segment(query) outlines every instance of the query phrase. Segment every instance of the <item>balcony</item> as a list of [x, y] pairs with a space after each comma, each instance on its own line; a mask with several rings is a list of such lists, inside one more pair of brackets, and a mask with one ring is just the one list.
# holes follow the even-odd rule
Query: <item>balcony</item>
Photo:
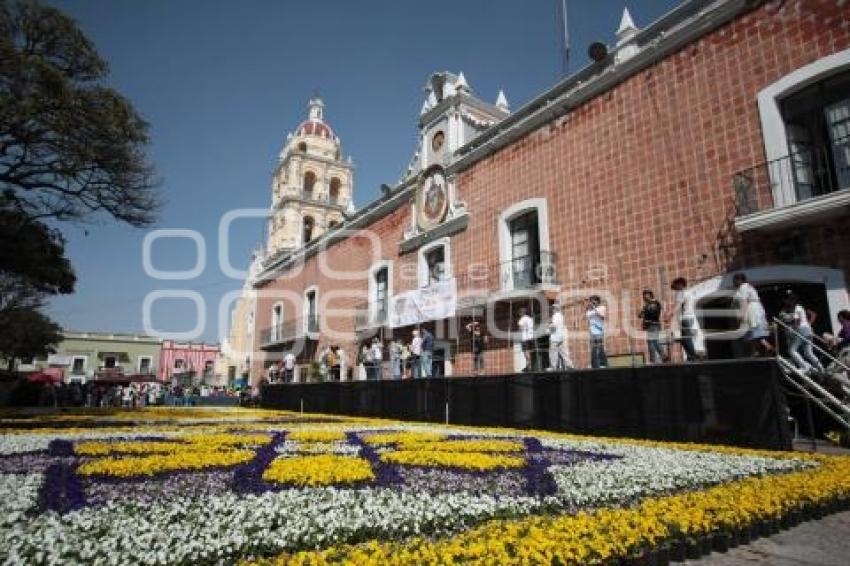
[[850, 151], [850, 138], [844, 138], [830, 147], [816, 147], [798, 152], [736, 173], [732, 180], [736, 211], [735, 227], [740, 232], [783, 229], [799, 225], [822, 221], [845, 212], [850, 203], [850, 166], [838, 164], [834, 153]]
[[297, 336], [297, 320], [290, 320], [280, 324], [272, 326], [261, 331], [261, 346], [263, 347], [281, 344], [285, 342], [294, 340]]
[[557, 291], [559, 283], [556, 266], [557, 255], [551, 252], [542, 251], [537, 254], [520, 257], [493, 265], [486, 269], [473, 268], [456, 276], [459, 308], [481, 303], [489, 299], [541, 291]]
[[277, 346], [300, 339], [309, 339], [319, 332], [320, 324], [318, 315], [311, 315], [307, 317], [289, 320], [277, 325], [263, 329], [260, 334], [260, 347], [264, 348]]
[[388, 325], [389, 321], [388, 310], [388, 304], [384, 304], [384, 309], [378, 309], [377, 305], [364, 302], [355, 307], [354, 312], [354, 327], [355, 331], [359, 331], [377, 328]]
[[543, 251], [536, 254], [515, 258], [509, 261], [501, 263], [499, 267], [500, 279], [500, 287], [502, 291], [534, 289], [558, 285], [555, 266], [556, 260], [555, 254]]

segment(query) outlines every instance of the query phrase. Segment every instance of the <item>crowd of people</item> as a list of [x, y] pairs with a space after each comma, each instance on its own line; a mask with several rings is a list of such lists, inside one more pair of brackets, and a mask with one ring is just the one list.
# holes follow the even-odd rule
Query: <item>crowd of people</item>
[[[729, 311], [736, 320], [741, 355], [757, 357], [774, 355], [780, 346], [773, 336], [783, 335], [785, 350], [795, 365], [803, 371], [824, 371], [823, 365], [813, 351], [812, 340], [822, 340], [823, 346], [837, 351], [850, 344], [850, 312], [842, 311], [837, 315], [841, 329], [836, 336], [815, 336], [813, 329], [816, 314], [788, 290], [777, 318], [782, 332], [775, 332], [756, 289], [742, 272], [733, 275]], [[395, 337], [385, 343], [377, 336], [361, 344], [351, 366], [344, 348], [337, 345], [326, 346], [319, 354], [313, 371], [322, 382], [359, 379], [355, 373], [361, 367], [365, 380], [430, 378], [440, 373], [443, 361], [434, 359], [434, 336], [426, 327], [413, 329], [409, 343]], [[665, 307], [651, 289], [642, 291], [642, 304], [637, 316], [646, 343], [647, 363], [652, 364], [668, 363], [676, 356], [674, 348], [680, 349], [679, 360], [698, 361], [707, 356], [700, 338], [701, 331], [696, 298], [685, 278], [677, 277], [671, 282], [672, 301]], [[520, 307], [512, 329], [524, 360], [524, 371], [560, 371], [576, 368], [568, 347], [568, 331], [563, 306], [557, 301], [551, 305], [548, 320], [536, 322], [527, 308]], [[584, 302], [584, 317], [574, 325], [584, 329], [588, 338], [590, 368], [604, 368], [609, 366], [606, 338], [609, 316], [608, 309], [599, 295], [591, 295]], [[472, 359], [472, 374], [479, 375], [486, 371], [486, 354], [491, 341], [480, 320], [473, 320], [464, 326]], [[293, 352], [287, 352], [282, 359], [270, 367], [265, 377], [270, 382], [293, 382], [298, 362]]]
[[194, 406], [197, 397], [240, 397], [240, 389], [220, 386], [197, 385], [193, 386], [171, 385], [157, 382], [105, 383], [93, 380], [85, 383], [76, 382], [66, 383], [62, 381], [42, 387], [38, 404], [42, 406], [104, 408], [141, 408], [147, 406]]

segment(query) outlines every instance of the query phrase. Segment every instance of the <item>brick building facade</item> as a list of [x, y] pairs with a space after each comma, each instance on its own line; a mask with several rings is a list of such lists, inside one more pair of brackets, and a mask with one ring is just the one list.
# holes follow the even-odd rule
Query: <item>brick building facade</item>
[[[472, 368], [465, 323], [482, 316], [494, 330], [486, 359], [488, 372], [515, 372], [524, 366], [518, 346], [506, 331], [515, 326], [518, 309], [525, 306], [543, 323], [553, 298], [565, 305], [573, 359], [583, 366], [589, 356], [581, 301], [592, 292], [603, 296], [610, 310], [607, 350], [615, 355], [644, 352], [643, 339], [625, 330], [635, 327], [641, 289], [650, 288], [667, 301], [671, 279], [686, 276], [703, 307], [720, 306], [732, 272], [744, 270], [759, 290], [769, 313], [790, 288], [819, 313], [818, 329], [831, 329], [837, 311], [849, 307], [846, 285], [850, 272], [850, 22], [846, 3], [836, 0], [769, 1], [691, 0], [640, 31], [624, 16], [616, 47], [598, 61], [566, 79], [509, 115], [503, 95], [495, 106], [482, 105], [454, 79], [433, 81], [420, 121], [420, 147], [407, 176], [375, 202], [349, 217], [341, 227], [289, 256], [267, 264], [257, 280], [256, 332], [265, 355], [257, 357], [256, 374], [281, 352], [297, 348], [304, 364], [327, 344], [340, 344], [352, 359], [362, 340], [372, 336], [409, 338], [413, 325], [403, 325], [388, 304], [418, 288], [423, 296], [439, 281], [450, 281], [456, 298], [452, 316], [425, 324], [434, 329], [445, 373], [468, 374]], [[285, 336], [270, 338], [274, 304], [283, 304], [283, 320], [293, 320]], [[729, 355], [727, 342], [706, 340], [709, 356]], [[708, 318], [702, 322], [708, 335], [724, 325]], [[431, 201], [433, 185], [445, 189]]]

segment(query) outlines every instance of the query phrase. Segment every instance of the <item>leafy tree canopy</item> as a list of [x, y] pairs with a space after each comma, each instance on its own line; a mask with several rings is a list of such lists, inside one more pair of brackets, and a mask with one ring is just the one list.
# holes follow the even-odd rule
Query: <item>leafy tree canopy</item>
[[61, 328], [37, 310], [32, 308], [15, 308], [0, 312], [0, 327], [11, 331], [0, 332], [0, 356], [9, 362], [9, 369], [12, 369], [15, 358], [26, 358], [46, 355], [53, 352], [53, 346], [59, 343], [62, 339]]
[[33, 219], [82, 220], [94, 213], [104, 212], [133, 226], [147, 226], [153, 222], [159, 205], [153, 168], [147, 161], [148, 126], [124, 97], [101, 82], [107, 74], [107, 65], [73, 20], [54, 8], [31, 1], [12, 2], [0, 0], [0, 207], [19, 211]]

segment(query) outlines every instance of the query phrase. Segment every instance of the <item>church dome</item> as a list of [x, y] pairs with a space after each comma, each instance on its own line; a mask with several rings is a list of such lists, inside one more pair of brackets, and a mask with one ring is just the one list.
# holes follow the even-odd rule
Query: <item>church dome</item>
[[334, 139], [335, 135], [330, 126], [323, 121], [314, 119], [308, 119], [301, 123], [296, 130], [296, 135], [303, 136], [313, 136]]
[[308, 105], [309, 111], [307, 120], [301, 123], [296, 130], [296, 136], [312, 136], [336, 140], [336, 136], [330, 126], [324, 120], [323, 112], [324, 108], [324, 103], [318, 97], [314, 97], [309, 100]]

